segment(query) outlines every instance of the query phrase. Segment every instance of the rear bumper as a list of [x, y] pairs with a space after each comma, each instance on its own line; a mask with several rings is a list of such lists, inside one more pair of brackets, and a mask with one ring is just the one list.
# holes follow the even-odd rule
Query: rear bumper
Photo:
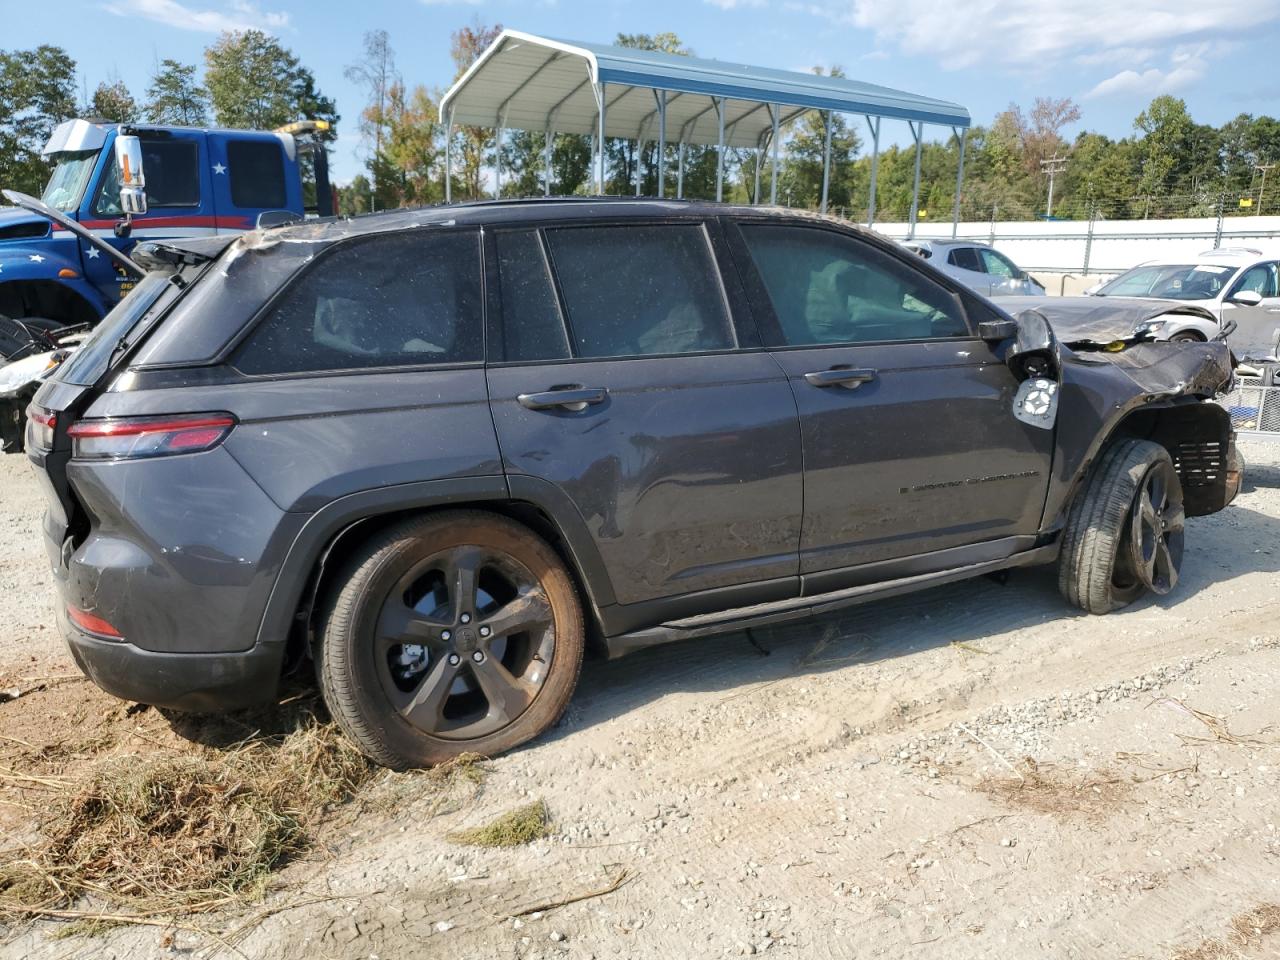
[[284, 655], [284, 644], [258, 644], [246, 651], [215, 653], [176, 653], [147, 651], [125, 642], [103, 640], [82, 632], [70, 623], [64, 608], [59, 608], [57, 616], [60, 630], [78, 667], [101, 689], [121, 699], [196, 713], [224, 712], [269, 702], [276, 696]]

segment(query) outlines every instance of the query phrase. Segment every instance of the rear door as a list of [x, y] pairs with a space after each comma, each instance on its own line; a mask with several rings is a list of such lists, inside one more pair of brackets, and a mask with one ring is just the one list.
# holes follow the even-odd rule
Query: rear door
[[[962, 297], [915, 269], [908, 256], [899, 256], [850, 233], [821, 226], [773, 221], [736, 224], [736, 247], [765, 341], [789, 377], [801, 416], [805, 469], [801, 570], [807, 593], [881, 577], [849, 568], [919, 557], [910, 573], [997, 558], [1029, 545], [1036, 533], [1048, 481], [1052, 432], [1022, 424], [1011, 415], [1016, 380], [985, 342], [973, 336]], [[963, 551], [926, 557], [956, 547]]]
[[[515, 491], [521, 481], [552, 485], [568, 499], [584, 520], [607, 572], [618, 607], [604, 613], [609, 632], [731, 604], [724, 591], [756, 583], [744, 604], [796, 595], [802, 476], [798, 418], [786, 380], [749, 325], [734, 320], [742, 295], [731, 272], [725, 281], [717, 264], [725, 259], [718, 223], [684, 220], [550, 225], [544, 228], [498, 229], [488, 242], [491, 316], [500, 320], [489, 333], [489, 389], [503, 463]], [[686, 598], [677, 608], [665, 601], [672, 597]]]

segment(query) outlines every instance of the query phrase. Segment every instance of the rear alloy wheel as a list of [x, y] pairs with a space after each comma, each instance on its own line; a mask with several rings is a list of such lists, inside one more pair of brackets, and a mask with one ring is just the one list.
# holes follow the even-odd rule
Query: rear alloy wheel
[[1185, 514], [1181, 484], [1166, 448], [1146, 440], [1122, 439], [1105, 448], [1092, 474], [1072, 504], [1063, 533], [1059, 564], [1059, 588], [1067, 600], [1093, 614], [1103, 614], [1132, 602], [1148, 590], [1165, 595], [1177, 584], [1183, 554]]
[[559, 718], [576, 684], [583, 653], [583, 617], [572, 581], [556, 553], [528, 529], [497, 515], [456, 511], [400, 523], [367, 542], [349, 562], [323, 623], [319, 654], [321, 684], [328, 708], [343, 729], [372, 760], [394, 768], [430, 765], [468, 751], [492, 756], [539, 735]]
[[1203, 337], [1193, 332], [1188, 332], [1184, 331], [1170, 337], [1170, 342], [1177, 343], [1194, 343], [1205, 342]]

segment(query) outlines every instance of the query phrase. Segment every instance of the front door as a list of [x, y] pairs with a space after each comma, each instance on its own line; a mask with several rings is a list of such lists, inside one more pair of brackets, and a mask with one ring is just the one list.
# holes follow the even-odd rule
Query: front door
[[[801, 417], [805, 470], [801, 568], [807, 592], [880, 577], [848, 568], [960, 548], [974, 548], [935, 557], [934, 568], [1001, 557], [1028, 544], [1036, 533], [1043, 506], [1051, 461], [1052, 432], [1021, 423], [1011, 415], [1016, 379], [972, 331], [962, 297], [910, 265], [908, 255], [897, 256], [851, 233], [816, 225], [741, 222], [736, 245], [766, 341], [789, 378]], [[905, 572], [926, 572], [926, 560]]]
[[[1250, 267], [1235, 283], [1224, 299], [1222, 321], [1234, 320], [1238, 328], [1228, 336], [1229, 344], [1239, 358], [1263, 359], [1276, 355], [1280, 338], [1280, 277], [1277, 262], [1263, 262]], [[1256, 293], [1263, 299], [1256, 305], [1239, 304], [1231, 300], [1238, 294], [1245, 291]]]
[[732, 604], [725, 592], [751, 587], [743, 603], [796, 596], [802, 474], [798, 418], [788, 383], [749, 327], [736, 326], [731, 306], [741, 290], [727, 290], [719, 267], [719, 224], [685, 220], [498, 230], [487, 248], [500, 280], [490, 285], [490, 302], [501, 299], [501, 324], [489, 333], [489, 391], [503, 463], [515, 490], [517, 477], [553, 484], [578, 510], [599, 553], [619, 609], [604, 612], [607, 631]]

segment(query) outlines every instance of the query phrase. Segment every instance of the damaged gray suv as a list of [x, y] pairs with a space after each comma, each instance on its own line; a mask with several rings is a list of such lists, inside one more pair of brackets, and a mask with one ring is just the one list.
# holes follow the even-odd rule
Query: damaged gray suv
[[49, 499], [44, 529], [59, 594], [59, 620], [78, 665], [102, 688], [122, 698], [191, 711], [219, 711], [272, 700], [283, 670], [312, 661], [331, 714], [368, 756], [393, 768], [430, 764], [468, 750], [492, 756], [546, 731], [568, 704], [589, 642], [613, 656], [656, 644], [782, 621], [1007, 568], [1054, 563], [1068, 601], [1096, 614], [1175, 587], [1183, 555], [1184, 518], [1221, 510], [1237, 490], [1228, 414], [1208, 401], [1232, 379], [1225, 346], [1127, 341], [1121, 349], [1058, 342], [1041, 314], [1012, 317], [899, 247], [845, 223], [777, 211], [683, 202], [588, 199], [484, 203], [279, 227], [243, 235], [142, 246], [146, 278], [38, 392], [29, 413], [28, 452]]

